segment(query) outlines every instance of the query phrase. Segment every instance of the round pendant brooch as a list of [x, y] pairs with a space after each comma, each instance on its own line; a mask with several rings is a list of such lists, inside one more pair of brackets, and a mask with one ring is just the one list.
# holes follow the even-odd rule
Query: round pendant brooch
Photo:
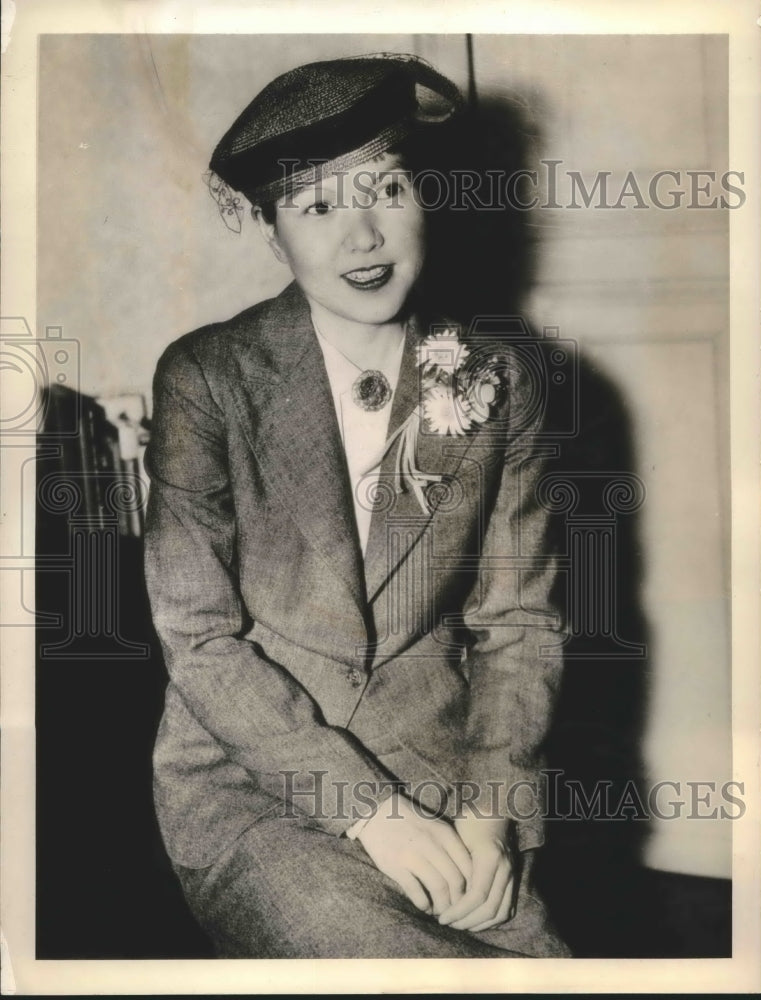
[[352, 385], [352, 399], [361, 408], [367, 411], [376, 411], [381, 409], [391, 400], [392, 392], [389, 381], [381, 371], [375, 370], [368, 370], [361, 373]]

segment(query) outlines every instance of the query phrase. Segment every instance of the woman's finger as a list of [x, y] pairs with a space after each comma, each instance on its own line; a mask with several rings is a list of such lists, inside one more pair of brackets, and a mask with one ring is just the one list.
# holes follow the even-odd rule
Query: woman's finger
[[450, 906], [458, 901], [467, 890], [467, 877], [445, 849], [434, 843], [426, 854], [426, 859], [437, 869], [447, 882], [449, 899], [446, 905]]
[[510, 879], [505, 889], [502, 900], [496, 914], [493, 919], [484, 921], [483, 923], [470, 927], [469, 931], [476, 932], [491, 928], [507, 922], [514, 914], [513, 910], [514, 880]]
[[413, 874], [424, 887], [430, 897], [432, 904], [432, 912], [436, 915], [440, 914], [451, 905], [450, 887], [448, 881], [436, 865], [426, 858], [420, 857], [412, 870]]
[[489, 897], [500, 862], [504, 857], [496, 850], [487, 852], [481, 851], [473, 860], [473, 871], [471, 880], [466, 891], [460, 900], [441, 914], [440, 923], [445, 924], [452, 924], [464, 918], [475, 909], [483, 905]]
[[495, 873], [491, 888], [486, 899], [481, 905], [477, 906], [461, 919], [450, 922], [450, 926], [460, 930], [471, 930], [484, 923], [491, 923], [496, 917], [504, 901], [505, 895], [511, 890], [512, 874], [511, 867], [506, 862], [499, 865]]
[[410, 901], [420, 910], [430, 913], [432, 910], [431, 902], [427, 893], [421, 884], [414, 875], [407, 871], [400, 871], [392, 877], [397, 883]]
[[467, 881], [471, 880], [473, 867], [471, 854], [456, 831], [448, 823], [441, 822], [434, 825], [434, 835], [438, 842], [447, 853]]

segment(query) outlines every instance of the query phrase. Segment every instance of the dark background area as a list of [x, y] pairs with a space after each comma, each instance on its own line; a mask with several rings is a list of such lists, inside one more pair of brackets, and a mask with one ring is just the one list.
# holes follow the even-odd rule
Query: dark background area
[[[124, 639], [149, 643], [148, 657], [122, 660], [98, 654], [98, 637], [80, 638], [70, 658], [39, 657], [39, 647], [70, 638], [69, 608], [71, 579], [60, 571], [37, 570], [37, 609], [62, 614], [63, 627], [39, 629], [36, 701], [37, 757], [37, 958], [167, 958], [210, 956], [208, 944], [187, 910], [162, 844], [152, 805], [152, 747], [163, 702], [166, 675], [157, 638], [153, 632], [142, 577], [142, 541], [121, 538], [118, 551], [119, 633]], [[88, 644], [95, 656], [85, 661]]]

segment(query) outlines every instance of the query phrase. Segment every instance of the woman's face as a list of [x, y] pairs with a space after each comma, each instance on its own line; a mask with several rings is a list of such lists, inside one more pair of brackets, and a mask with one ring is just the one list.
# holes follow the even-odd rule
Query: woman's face
[[415, 198], [411, 180], [395, 154], [385, 154], [372, 161], [340, 173], [336, 173], [278, 202], [275, 225], [269, 225], [258, 213], [258, 222], [279, 259], [287, 263], [308, 299], [341, 318], [365, 325], [381, 325], [396, 319], [422, 269], [424, 257], [424, 212]]

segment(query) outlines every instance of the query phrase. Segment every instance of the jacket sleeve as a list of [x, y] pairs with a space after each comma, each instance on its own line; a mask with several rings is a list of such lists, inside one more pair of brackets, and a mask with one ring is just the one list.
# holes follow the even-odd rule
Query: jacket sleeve
[[[541, 504], [536, 490], [547, 468], [547, 446], [536, 443], [542, 414], [522, 428], [511, 430], [505, 453], [500, 486], [483, 541], [478, 582], [465, 604], [464, 619], [473, 643], [466, 654], [470, 684], [465, 746], [459, 776], [463, 798], [485, 814], [509, 815], [515, 821], [518, 845], [524, 851], [543, 843], [542, 754], [562, 669], [563, 620], [555, 601], [557, 561], [551, 550], [549, 513]], [[525, 413], [532, 410], [528, 386], [519, 378], [514, 388], [512, 409]]]
[[146, 522], [146, 580], [156, 629], [161, 641], [171, 682], [194, 717], [223, 748], [230, 759], [252, 773], [299, 772], [290, 786], [293, 791], [313, 788], [310, 771], [326, 771], [321, 806], [314, 818], [325, 830], [339, 834], [372, 809], [372, 802], [390, 793], [389, 779], [393, 780], [346, 730], [326, 725], [314, 700], [285, 669], [257, 655], [253, 644], [241, 637], [250, 625], [237, 583], [236, 526], [228, 469], [226, 430], [223, 415], [189, 346], [180, 341], [169, 347], [159, 362], [154, 382], [154, 415], [146, 465], [151, 481]]

